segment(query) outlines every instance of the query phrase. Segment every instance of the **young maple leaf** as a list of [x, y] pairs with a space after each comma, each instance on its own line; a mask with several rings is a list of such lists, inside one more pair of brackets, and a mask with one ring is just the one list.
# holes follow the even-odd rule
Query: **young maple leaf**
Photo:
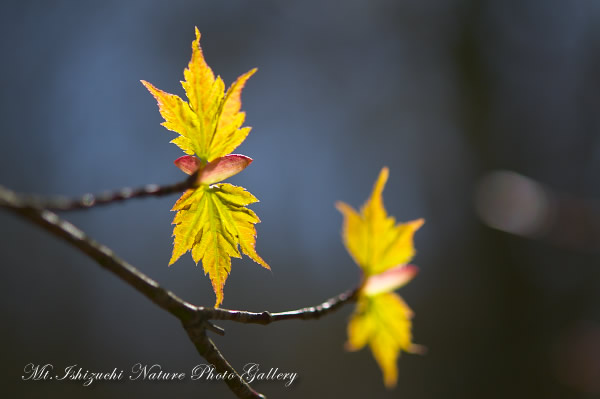
[[241, 92], [246, 82], [257, 70], [253, 69], [242, 75], [225, 91], [225, 86], [220, 76], [215, 77], [213, 71], [206, 63], [199, 43], [201, 35], [196, 27], [196, 38], [192, 43], [192, 56], [184, 75], [185, 80], [181, 82], [189, 102], [182, 100], [179, 96], [167, 93], [142, 80], [143, 84], [157, 100], [160, 112], [165, 121], [162, 125], [180, 135], [172, 141], [188, 155], [175, 160], [175, 164], [187, 174], [197, 173], [197, 187], [188, 189], [175, 204], [172, 210], [177, 212], [174, 221], [174, 246], [169, 265], [173, 264], [183, 254], [190, 250], [196, 264], [201, 261], [205, 274], [209, 274], [216, 297], [216, 307], [222, 303], [224, 284], [231, 270], [231, 257], [242, 257], [238, 249], [265, 268], [270, 269], [269, 265], [255, 251], [256, 232], [255, 225], [261, 221], [246, 205], [259, 201], [243, 188], [219, 182], [243, 170], [252, 160], [244, 155], [229, 154], [242, 143], [250, 131], [251, 127], [242, 127], [246, 115], [241, 110]]
[[357, 305], [349, 323], [347, 349], [358, 350], [368, 344], [383, 373], [385, 386], [393, 387], [397, 380], [397, 358], [402, 350], [413, 353], [420, 351], [420, 347], [412, 343], [411, 325], [412, 312], [400, 296], [392, 292], [412, 279], [417, 271], [416, 267], [408, 264], [414, 255], [413, 236], [415, 232], [424, 223], [423, 219], [396, 224], [394, 217], [389, 217], [383, 205], [382, 194], [389, 172], [387, 168], [382, 168], [371, 195], [359, 213], [345, 203], [339, 202], [335, 205], [344, 216], [343, 233], [343, 241], [348, 251], [363, 271], [364, 280], [359, 293]]

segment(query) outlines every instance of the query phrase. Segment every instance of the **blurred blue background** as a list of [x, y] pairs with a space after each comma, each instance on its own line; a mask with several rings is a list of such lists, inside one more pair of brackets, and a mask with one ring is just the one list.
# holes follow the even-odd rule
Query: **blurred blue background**
[[[257, 251], [274, 269], [271, 274], [248, 259], [234, 259], [223, 306], [236, 309], [281, 311], [313, 305], [357, 284], [359, 273], [340, 240], [341, 217], [332, 205], [339, 199], [357, 207], [364, 202], [382, 165], [392, 171], [384, 196], [387, 210], [400, 221], [424, 217], [428, 223], [415, 235], [420, 275], [400, 292], [415, 312], [414, 339], [430, 349], [425, 356], [402, 355], [397, 389], [387, 391], [369, 350], [349, 354], [342, 349], [351, 305], [317, 322], [284, 321], [267, 327], [221, 322], [228, 334], [214, 340], [236, 369], [249, 362], [300, 373], [291, 389], [276, 382], [258, 383], [255, 388], [271, 397], [536, 398], [592, 398], [600, 394], [600, 173], [600, 3], [591, 1], [414, 1], [170, 1], [123, 1], [4, 1], [0, 6], [0, 184], [20, 192], [74, 195], [152, 183], [169, 184], [186, 177], [171, 163], [183, 153], [169, 141], [176, 136], [162, 127], [155, 101], [138, 80], [143, 79], [170, 93], [184, 94], [179, 83], [190, 56], [195, 25], [200, 29], [207, 63], [229, 83], [249, 69], [259, 67], [243, 93], [243, 107], [253, 131], [238, 150], [256, 161], [230, 182], [244, 186], [262, 201], [252, 207], [259, 215]], [[79, 252], [7, 212], [0, 212], [0, 294], [2, 354], [0, 386], [5, 397], [232, 397], [224, 384], [215, 382], [100, 382], [86, 389], [80, 383], [22, 382], [23, 368], [27, 363], [52, 363], [59, 369], [75, 363], [89, 370], [127, 369], [137, 362], [162, 365], [165, 370], [185, 371], [202, 362], [177, 321]], [[169, 269], [174, 197], [138, 201], [62, 215], [173, 292], [195, 304], [211, 305], [215, 299], [209, 281], [188, 254]]]

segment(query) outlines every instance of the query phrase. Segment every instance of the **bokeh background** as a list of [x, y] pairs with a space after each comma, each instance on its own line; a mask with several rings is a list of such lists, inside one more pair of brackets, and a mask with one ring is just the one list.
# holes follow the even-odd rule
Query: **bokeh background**
[[[424, 217], [427, 224], [416, 234], [418, 277], [400, 292], [415, 312], [414, 338], [430, 350], [425, 356], [402, 355], [397, 389], [387, 391], [369, 350], [348, 354], [343, 348], [351, 305], [319, 321], [289, 321], [265, 327], [222, 322], [228, 334], [214, 340], [236, 369], [249, 362], [300, 373], [291, 389], [271, 381], [254, 385], [269, 397], [536, 398], [591, 398], [600, 396], [600, 135], [600, 3], [593, 1], [526, 0], [362, 1], [127, 1], [3, 1], [0, 5], [0, 184], [20, 192], [75, 195], [149, 183], [168, 184], [185, 177], [171, 162], [182, 154], [170, 141], [175, 135], [163, 129], [155, 101], [139, 82], [142, 78], [169, 92], [184, 94], [178, 82], [189, 59], [194, 26], [199, 27], [208, 64], [229, 83], [253, 66], [260, 69], [247, 85], [242, 99], [252, 133], [238, 150], [256, 161], [230, 182], [245, 186], [262, 201], [253, 207], [260, 216], [257, 250], [274, 269], [268, 273], [248, 259], [235, 260], [225, 290], [224, 308], [281, 311], [316, 304], [356, 284], [359, 273], [339, 239], [342, 219], [332, 204], [339, 199], [358, 207], [365, 200], [382, 165], [392, 173], [384, 197], [388, 211], [401, 221]], [[135, 363], [161, 364], [164, 370], [187, 372], [202, 362], [177, 321], [73, 248], [7, 212], [0, 212], [0, 312], [0, 390], [3, 397], [179, 397], [233, 397], [224, 384], [216, 382], [100, 382], [86, 389], [80, 383], [22, 382], [25, 363], [53, 363], [58, 370], [75, 363], [89, 370], [127, 369]], [[171, 206], [176, 197], [136, 201], [62, 215], [160, 283], [192, 303], [211, 305], [215, 300], [208, 280], [188, 255], [167, 269], [171, 248]]]

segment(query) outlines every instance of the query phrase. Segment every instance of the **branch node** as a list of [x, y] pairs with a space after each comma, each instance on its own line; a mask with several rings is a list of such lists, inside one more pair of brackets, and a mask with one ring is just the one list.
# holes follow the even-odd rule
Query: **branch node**
[[261, 313], [261, 317], [268, 323], [272, 322], [272, 314], [268, 311], [264, 311]]

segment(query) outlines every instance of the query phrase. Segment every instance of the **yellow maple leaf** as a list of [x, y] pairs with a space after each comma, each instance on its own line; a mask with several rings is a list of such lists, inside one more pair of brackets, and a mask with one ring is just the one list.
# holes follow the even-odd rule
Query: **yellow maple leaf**
[[401, 350], [412, 351], [413, 347], [411, 329], [411, 320], [413, 313], [400, 296], [394, 293], [386, 292], [374, 296], [360, 295], [355, 311], [348, 325], [348, 341], [346, 345], [347, 349], [353, 351], [361, 349], [368, 343], [374, 356], [382, 371], [386, 387], [392, 387], [396, 384], [398, 372], [396, 362]]
[[241, 127], [245, 119], [245, 112], [240, 112], [241, 106], [241, 92], [246, 82], [257, 70], [253, 69], [239, 77], [229, 88], [226, 93], [224, 83], [220, 76], [215, 77], [213, 72], [206, 62], [199, 42], [201, 35], [198, 28], [195, 28], [196, 38], [192, 44], [192, 56], [188, 66], [184, 73], [185, 80], [181, 82], [189, 102], [185, 102], [179, 96], [167, 93], [142, 80], [143, 84], [157, 100], [160, 113], [166, 121], [161, 124], [168, 129], [181, 134], [171, 142], [179, 146], [185, 153], [190, 155], [194, 154], [204, 162], [210, 162], [230, 153], [242, 143], [250, 131], [251, 127]]
[[402, 299], [392, 291], [405, 284], [413, 278], [417, 270], [415, 266], [407, 265], [415, 254], [413, 236], [416, 230], [424, 223], [423, 219], [397, 224], [393, 217], [388, 216], [383, 204], [382, 192], [389, 175], [388, 169], [383, 167], [375, 184], [371, 195], [359, 213], [342, 201], [335, 204], [344, 217], [342, 237], [346, 248], [363, 272], [363, 281], [358, 296], [358, 303], [349, 323], [347, 349], [358, 350], [368, 344], [384, 375], [384, 382], [387, 387], [393, 387], [397, 380], [397, 359], [401, 351], [418, 352], [420, 347], [412, 343], [411, 324], [412, 312]]
[[415, 254], [413, 243], [414, 232], [420, 228], [424, 222], [422, 218], [406, 223], [396, 224], [394, 217], [388, 217], [383, 205], [382, 192], [389, 175], [389, 168], [383, 168], [374, 186], [371, 196], [363, 206], [360, 213], [356, 212], [353, 208], [343, 202], [339, 202], [335, 205], [344, 216], [343, 235], [344, 244], [355, 261], [367, 276], [380, 273], [395, 266], [408, 263]]
[[172, 141], [188, 155], [175, 160], [175, 164], [187, 174], [197, 173], [196, 187], [187, 190], [175, 204], [172, 210], [177, 212], [174, 221], [174, 244], [169, 266], [190, 250], [196, 264], [201, 261], [205, 274], [209, 274], [216, 297], [216, 307], [222, 303], [224, 284], [231, 270], [231, 257], [242, 257], [239, 250], [264, 267], [270, 269], [267, 263], [255, 251], [256, 231], [254, 225], [260, 221], [257, 215], [245, 206], [259, 201], [243, 188], [227, 184], [215, 184], [243, 170], [253, 160], [242, 155], [229, 154], [242, 143], [250, 131], [250, 127], [242, 127], [246, 114], [241, 111], [241, 92], [247, 80], [257, 69], [252, 70], [242, 75], [225, 91], [225, 86], [221, 78], [215, 75], [205, 61], [200, 45], [200, 31], [196, 28], [196, 37], [192, 44], [192, 56], [181, 82], [189, 102], [182, 100], [179, 96], [167, 93], [142, 80], [143, 84], [157, 100], [160, 112], [165, 121], [162, 125], [180, 135]]
[[223, 288], [231, 268], [231, 257], [241, 257], [238, 247], [238, 243], [243, 253], [269, 270], [268, 264], [255, 252], [255, 238], [256, 234], [254, 224], [260, 222], [259, 216], [244, 206], [258, 201], [254, 196], [242, 188], [228, 184], [222, 183], [203, 188], [187, 190], [175, 204], [172, 210], [178, 212], [173, 222], [176, 226], [174, 230], [175, 242], [170, 264], [174, 263], [180, 256], [191, 248], [192, 257], [196, 263], [202, 261], [205, 274], [209, 274], [216, 296], [216, 306], [223, 302]]

